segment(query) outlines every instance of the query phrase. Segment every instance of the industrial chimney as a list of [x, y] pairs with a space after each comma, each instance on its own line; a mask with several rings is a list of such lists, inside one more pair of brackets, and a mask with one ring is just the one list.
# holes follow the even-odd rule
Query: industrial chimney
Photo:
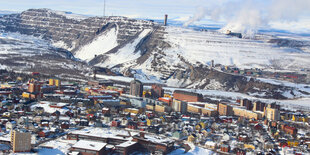
[[164, 26], [167, 26], [168, 15], [166, 13], [165, 15]]

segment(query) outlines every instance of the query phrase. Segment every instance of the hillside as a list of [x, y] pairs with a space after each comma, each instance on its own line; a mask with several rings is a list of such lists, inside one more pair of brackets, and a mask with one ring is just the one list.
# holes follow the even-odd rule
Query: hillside
[[[49, 66], [45, 59], [51, 60], [48, 56], [37, 57], [41, 47], [44, 54], [56, 54], [55, 61], [65, 59], [69, 66], [78, 66], [70, 64], [81, 64], [80, 67], [71, 67], [72, 73], [87, 77], [91, 74], [91, 67], [96, 66], [111, 69], [115, 73], [146, 80], [153, 80], [174, 87], [224, 90], [252, 94], [263, 97], [280, 99], [289, 97], [292, 98], [310, 94], [299, 89], [287, 86], [283, 86], [239, 76], [228, 74], [209, 67], [211, 60], [214, 60], [216, 64], [235, 66], [241, 68], [257, 68], [269, 70], [284, 70], [289, 71], [310, 70], [310, 48], [309, 40], [289, 36], [257, 35], [252, 38], [236, 38], [211, 30], [195, 30], [187, 28], [170, 26], [166, 27], [152, 21], [131, 19], [124, 17], [90, 17], [78, 15], [67, 12], [55, 11], [47, 9], [31, 9], [18, 14], [6, 15], [0, 18], [0, 29], [5, 43], [10, 34], [22, 34], [23, 38], [32, 37], [33, 42], [26, 46], [39, 47], [29, 49], [34, 55], [35, 60], [28, 60], [28, 56], [23, 58], [27, 62], [36, 61], [38, 65], [28, 65], [31, 70], [39, 68], [38, 66]], [[7, 54], [17, 54], [17, 59], [26, 52], [21, 42], [17, 49], [12, 46], [8, 49], [12, 52]], [[6, 45], [2, 44], [2, 51], [8, 51]], [[2, 65], [12, 66], [6, 62], [3, 58]], [[51, 66], [58, 63], [50, 62]], [[25, 43], [27, 39], [20, 39]], [[12, 40], [9, 44], [13, 44]]]

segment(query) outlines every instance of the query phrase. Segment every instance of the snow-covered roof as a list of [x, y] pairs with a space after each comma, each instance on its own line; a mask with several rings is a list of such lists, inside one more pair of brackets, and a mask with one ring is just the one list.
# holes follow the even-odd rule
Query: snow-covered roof
[[127, 141], [118, 145], [115, 146], [119, 147], [128, 147], [133, 145], [137, 143], [138, 142], [131, 141]]
[[[81, 130], [73, 131], [69, 133], [73, 134], [82, 135], [93, 137], [109, 138], [118, 139], [127, 140], [131, 140], [131, 138], [124, 138], [118, 135], [127, 136], [129, 136], [128, 131], [117, 129], [119, 130], [114, 129], [96, 128], [92, 127], [88, 127]], [[133, 136], [139, 134], [135, 132], [130, 132], [131, 135]]]
[[89, 150], [99, 151], [104, 148], [107, 144], [107, 143], [98, 142], [92, 141], [81, 140], [79, 141], [71, 147], [75, 148], [79, 148]]

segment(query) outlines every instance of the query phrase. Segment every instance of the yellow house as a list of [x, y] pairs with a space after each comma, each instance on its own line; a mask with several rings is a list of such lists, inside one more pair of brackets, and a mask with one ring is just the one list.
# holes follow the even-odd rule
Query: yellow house
[[205, 129], [207, 124], [203, 122], [198, 123], [200, 124], [203, 129]]
[[22, 94], [23, 99], [24, 98], [30, 98], [30, 93], [24, 92]]
[[189, 136], [188, 135], [188, 140], [187, 141], [191, 143], [195, 143], [196, 140], [196, 136], [192, 134]]
[[169, 94], [164, 94], [164, 98], [165, 97], [171, 98], [171, 95]]
[[120, 101], [120, 104], [123, 105], [129, 106], [130, 104], [130, 102]]
[[55, 79], [55, 86], [58, 87], [61, 85], [61, 81], [59, 79]]
[[137, 114], [141, 113], [143, 110], [141, 109], [131, 108], [128, 108], [124, 109], [125, 112]]
[[308, 122], [308, 118], [305, 116], [300, 117], [293, 115], [292, 117], [292, 121], [304, 122]]
[[252, 144], [244, 144], [244, 148], [248, 149], [252, 149], [255, 150], [255, 146]]
[[202, 128], [203, 127], [199, 124], [198, 123], [195, 127], [195, 130], [200, 131]]
[[296, 118], [294, 114], [292, 117], [292, 121], [296, 121]]
[[160, 117], [162, 121], [162, 123], [166, 122], [166, 118], [162, 116]]
[[298, 141], [287, 141], [288, 145], [288, 146], [292, 147], [296, 147], [300, 144], [299, 143]]
[[102, 95], [96, 92], [92, 91], [91, 91], [91, 95], [95, 96], [100, 95]]
[[151, 126], [152, 124], [152, 120], [148, 119], [146, 120], [147, 122], [147, 126]]
[[52, 86], [60, 87], [61, 83], [62, 82], [58, 79], [51, 79], [53, 78], [49, 79], [49, 85]]
[[205, 136], [209, 135], [207, 134], [209, 133], [205, 130], [202, 130], [202, 134]]
[[155, 110], [155, 106], [152, 105], [148, 105], [147, 103], [146, 108], [147, 110], [151, 110], [154, 111]]
[[49, 79], [49, 85], [52, 86], [54, 85], [54, 79]]

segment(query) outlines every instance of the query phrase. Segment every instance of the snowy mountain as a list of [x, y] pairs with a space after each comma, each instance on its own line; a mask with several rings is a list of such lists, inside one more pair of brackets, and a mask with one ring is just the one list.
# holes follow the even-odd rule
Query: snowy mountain
[[[110, 69], [117, 73], [131, 77], [135, 76], [140, 79], [149, 80], [151, 79], [165, 84], [169, 86], [180, 87], [206, 89], [213, 89], [239, 92], [253, 94], [270, 98], [286, 98], [288, 92], [294, 92], [294, 88], [287, 86], [283, 86], [239, 76], [224, 73], [216, 69], [210, 69], [211, 60], [215, 60], [215, 64], [235, 66], [241, 68], [258, 68], [270, 71], [291, 71], [310, 70], [310, 38], [294, 35], [289, 35], [283, 36], [271, 34], [259, 34], [250, 37], [238, 38], [226, 35], [214, 30], [201, 30], [172, 26], [164, 26], [158, 23], [152, 21], [131, 19], [124, 17], [89, 17], [73, 14], [69, 12], [54, 11], [47, 9], [31, 9], [18, 14], [6, 15], [0, 18], [0, 31], [7, 33], [16, 33], [33, 37], [47, 42], [44, 48], [61, 50], [65, 53], [72, 53], [74, 57], [81, 61], [77, 61], [71, 57], [68, 59], [73, 63], [89, 63], [89, 67], [94, 66], [102, 67]], [[301, 89], [290, 95], [294, 97], [300, 97], [294, 94], [305, 94]], [[55, 53], [60, 54], [52, 50], [47, 52]]]
[[14, 14], [19, 13], [15, 11], [14, 11], [0, 10], [0, 17], [5, 15]]

